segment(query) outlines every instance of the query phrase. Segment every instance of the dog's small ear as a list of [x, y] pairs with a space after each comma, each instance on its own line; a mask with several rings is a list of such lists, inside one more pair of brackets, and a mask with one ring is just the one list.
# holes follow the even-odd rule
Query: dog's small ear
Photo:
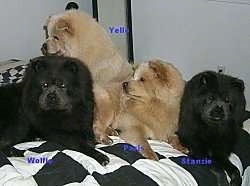
[[149, 67], [155, 72], [156, 72], [160, 71], [161, 67], [160, 61], [159, 63], [156, 59], [155, 61], [149, 61]]
[[66, 20], [62, 19], [59, 19], [56, 24], [56, 30], [61, 31], [65, 31], [71, 35], [73, 35], [74, 31], [71, 24]]
[[244, 83], [241, 79], [235, 78], [234, 78], [232, 82], [233, 87], [237, 88], [242, 92], [244, 92], [245, 88]]
[[201, 74], [199, 78], [200, 78], [200, 85], [205, 86], [207, 86], [211, 80], [212, 78], [216, 78], [216, 73], [211, 71], [207, 71], [202, 73]]
[[65, 67], [66, 69], [72, 71], [70, 72], [77, 73], [78, 71], [78, 67], [77, 63], [76, 63], [73, 61], [71, 61], [67, 60], [64, 65], [64, 69]]
[[149, 63], [149, 67], [153, 70], [157, 77], [157, 78], [166, 82], [167, 82], [168, 78], [167, 80], [168, 76], [167, 71], [165, 67], [157, 60], [153, 61], [150, 61]]
[[207, 85], [208, 81], [207, 77], [206, 76], [202, 76], [200, 80], [201, 85]]
[[38, 58], [32, 58], [34, 59], [30, 59], [30, 63], [32, 68], [35, 72], [39, 72], [45, 69], [46, 68], [46, 64], [45, 63], [42, 59]]

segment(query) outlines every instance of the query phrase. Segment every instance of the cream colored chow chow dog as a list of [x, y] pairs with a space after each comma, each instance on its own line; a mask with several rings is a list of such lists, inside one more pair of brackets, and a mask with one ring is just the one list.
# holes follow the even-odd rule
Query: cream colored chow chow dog
[[46, 41], [42, 47], [42, 51], [44, 55], [60, 55], [78, 58], [86, 64], [89, 68], [92, 74], [94, 81], [103, 82], [118, 81], [122, 81], [128, 78], [132, 73], [132, 69], [128, 62], [123, 59], [119, 54], [112, 42], [106, 31], [91, 17], [85, 13], [77, 10], [68, 10], [62, 13], [53, 15], [49, 17], [44, 27], [46, 34]]
[[[114, 134], [114, 129], [120, 131], [120, 137], [129, 143], [136, 145], [140, 145], [142, 148], [141, 154], [147, 158], [151, 159], [158, 160], [157, 156], [153, 151], [146, 139], [156, 139], [166, 141], [173, 136], [177, 129], [178, 119], [179, 114], [180, 102], [183, 92], [185, 84], [180, 73], [172, 64], [159, 60], [152, 61], [140, 64], [135, 70], [132, 80], [123, 83], [122, 86], [114, 85], [116, 90], [115, 92], [116, 96], [113, 96], [114, 92], [110, 94], [103, 95], [107, 97], [121, 97], [105, 104], [109, 106], [109, 110], [101, 115], [100, 120], [95, 122], [94, 127], [95, 134], [106, 142], [108, 141], [108, 133]], [[118, 91], [121, 96], [117, 96]], [[99, 107], [103, 107], [100, 104]]]
[[[96, 122], [101, 121], [104, 116], [110, 113], [109, 109], [110, 105], [119, 104], [113, 100], [117, 100], [116, 95], [120, 94], [116, 87], [117, 85], [131, 77], [133, 72], [130, 64], [121, 57], [113, 44], [106, 31], [91, 17], [85, 13], [77, 10], [68, 10], [62, 13], [49, 16], [44, 27], [46, 36], [46, 40], [41, 49], [44, 55], [60, 55], [74, 57], [79, 59], [89, 67], [94, 81], [94, 91], [96, 103], [95, 112], [95, 118]], [[102, 143], [110, 143], [107, 138], [100, 139], [98, 134], [97, 140]]]

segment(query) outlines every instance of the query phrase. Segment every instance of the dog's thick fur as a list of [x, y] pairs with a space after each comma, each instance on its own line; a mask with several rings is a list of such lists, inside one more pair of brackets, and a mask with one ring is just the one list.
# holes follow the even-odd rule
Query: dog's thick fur
[[[156, 60], [141, 64], [135, 69], [134, 76], [132, 80], [123, 83], [123, 85], [115, 85], [116, 90], [112, 93], [115, 94], [120, 91], [120, 99], [113, 100], [113, 102], [109, 102], [110, 108], [114, 112], [108, 112], [102, 113], [102, 119], [95, 125], [95, 130], [97, 134], [103, 136], [100, 138], [107, 142], [107, 136], [104, 132], [110, 129], [109, 126], [120, 131], [120, 137], [126, 140], [126, 141], [135, 145], [140, 145], [144, 148], [141, 152], [146, 158], [158, 160], [157, 156], [153, 151], [147, 141], [148, 138], [167, 141], [169, 137], [175, 133], [177, 129], [180, 101], [184, 88], [184, 82], [180, 73], [174, 66], [169, 63], [160, 60]], [[107, 97], [118, 97], [107, 94], [103, 95]], [[116, 103], [121, 103], [118, 108]]]
[[23, 81], [19, 84], [12, 84], [0, 87], [0, 149], [7, 153], [11, 147], [17, 143], [33, 140], [38, 137], [48, 141], [55, 142], [63, 145], [67, 148], [81, 152], [92, 157], [102, 164], [108, 163], [109, 158], [94, 149], [95, 140], [92, 126], [94, 113], [94, 97], [92, 89], [92, 80], [91, 75], [87, 67], [85, 66], [77, 59], [66, 57], [53, 56], [47, 57], [43, 56], [32, 59], [25, 73]]
[[46, 34], [46, 41], [43, 45], [42, 50], [43, 54], [48, 55], [53, 54], [66, 56], [73, 57], [77, 58], [84, 62], [89, 68], [92, 74], [93, 80], [100, 83], [114, 81], [122, 81], [127, 79], [132, 73], [132, 69], [128, 62], [121, 57], [116, 49], [107, 33], [95, 20], [85, 13], [77, 10], [68, 10], [62, 13], [53, 15], [49, 17], [44, 27]]
[[241, 185], [241, 178], [239, 170], [228, 160], [228, 158], [233, 149], [235, 143], [236, 143], [238, 134], [246, 115], [245, 109], [246, 103], [244, 95], [244, 84], [242, 80], [229, 76], [210, 71], [205, 71], [207, 72], [200, 73], [194, 76], [191, 80], [187, 82], [181, 104], [180, 119], [178, 133], [181, 143], [190, 150], [190, 155], [199, 158], [209, 157], [221, 168], [227, 171], [231, 179], [231, 185]]
[[[48, 18], [44, 27], [46, 36], [46, 42], [43, 44], [42, 51], [44, 55], [58, 55], [69, 56], [77, 58], [84, 62], [90, 69], [94, 82], [94, 93], [96, 102], [95, 113], [95, 119], [96, 123], [100, 123], [104, 118], [112, 112], [116, 103], [119, 107], [119, 102], [113, 101], [119, 99], [120, 91], [116, 88], [118, 84], [131, 78], [133, 71], [131, 65], [120, 56], [107, 33], [95, 20], [85, 13], [77, 10], [68, 10], [62, 13], [53, 15]], [[99, 132], [96, 134], [98, 142], [108, 143], [108, 138], [104, 138]], [[110, 106], [111, 103], [113, 107]], [[114, 91], [118, 90], [118, 92]]]

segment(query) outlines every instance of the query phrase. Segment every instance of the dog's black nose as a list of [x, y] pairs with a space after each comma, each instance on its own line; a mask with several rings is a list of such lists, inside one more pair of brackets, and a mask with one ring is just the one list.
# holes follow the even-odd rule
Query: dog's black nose
[[42, 48], [42, 49], [47, 51], [47, 43], [43, 43]]
[[128, 82], [123, 82], [122, 85], [123, 90], [126, 94], [128, 91]]
[[122, 85], [125, 90], [128, 86], [128, 82], [123, 82]]
[[223, 119], [225, 116], [224, 110], [222, 105], [217, 105], [211, 112], [211, 116], [214, 118]]
[[48, 55], [48, 47], [47, 43], [43, 43], [42, 48], [41, 46], [41, 51], [43, 55]]
[[49, 104], [55, 104], [57, 102], [57, 98], [56, 93], [52, 92], [53, 93], [49, 93], [47, 96], [47, 99]]

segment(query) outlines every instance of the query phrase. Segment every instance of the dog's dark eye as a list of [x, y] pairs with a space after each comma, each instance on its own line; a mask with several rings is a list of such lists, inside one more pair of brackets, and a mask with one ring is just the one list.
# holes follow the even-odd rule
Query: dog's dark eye
[[41, 83], [42, 88], [47, 88], [48, 86], [48, 84], [46, 83]]
[[212, 103], [214, 101], [215, 97], [211, 95], [209, 97], [208, 95], [207, 101], [208, 99], [208, 103]]
[[58, 36], [54, 36], [52, 37], [56, 40], [59, 40], [59, 37]]
[[60, 86], [61, 88], [65, 88], [65, 84], [62, 83]]
[[145, 80], [146, 79], [142, 77], [141, 76], [140, 81], [144, 82]]

